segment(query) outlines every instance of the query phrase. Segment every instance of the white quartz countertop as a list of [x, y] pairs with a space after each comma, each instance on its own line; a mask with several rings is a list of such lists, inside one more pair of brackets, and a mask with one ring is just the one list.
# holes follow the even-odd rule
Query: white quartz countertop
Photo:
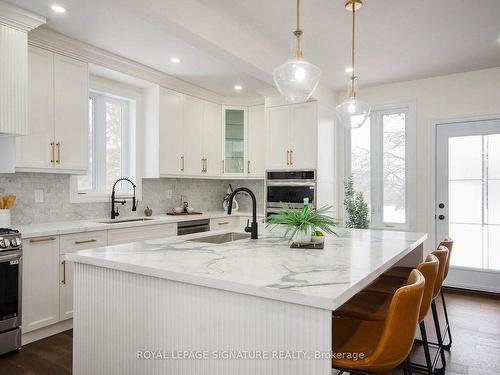
[[[116, 223], [106, 223], [110, 218], [104, 218], [88, 220], [59, 222], [42, 223], [23, 225], [16, 227], [21, 233], [23, 238], [28, 238], [75, 233], [81, 233], [91, 231], [95, 231], [142, 226], [154, 225], [204, 219], [219, 218], [228, 216], [226, 212], [220, 211], [218, 212], [209, 212], [198, 215], [180, 215], [176, 216], [170, 215], [154, 216], [150, 217], [143, 221], [125, 221], [130, 219], [143, 218], [138, 216], [122, 217], [116, 219]], [[251, 216], [251, 213], [239, 212], [233, 212], [233, 216]], [[259, 215], [260, 219], [264, 216]]]
[[338, 229], [338, 237], [330, 236], [326, 238], [324, 250], [291, 249], [287, 241], [281, 238], [279, 231], [271, 232], [262, 226], [258, 240], [245, 239], [223, 244], [213, 244], [189, 241], [189, 239], [223, 233], [228, 231], [214, 231], [178, 237], [145, 241], [81, 251], [65, 255], [69, 261], [82, 263], [224, 290], [305, 305], [330, 310], [334, 310], [373, 281], [377, 277], [412, 251], [427, 238], [427, 234], [408, 232]]

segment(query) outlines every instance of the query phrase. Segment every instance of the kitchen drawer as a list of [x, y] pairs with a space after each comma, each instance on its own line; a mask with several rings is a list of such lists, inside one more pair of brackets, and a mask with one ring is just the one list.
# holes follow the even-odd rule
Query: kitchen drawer
[[108, 235], [106, 230], [101, 231], [97, 231], [81, 233], [74, 234], [60, 235], [60, 254], [64, 254], [69, 252], [73, 252], [79, 250], [107, 246], [108, 242]]
[[240, 219], [239, 217], [235, 216], [228, 216], [226, 217], [216, 218], [210, 219], [210, 230], [220, 230], [228, 228], [234, 228], [239, 225]]
[[170, 224], [165, 224], [151, 225], [127, 228], [114, 229], [108, 230], [108, 244], [113, 245], [144, 240], [167, 237], [176, 236], [177, 234], [177, 223], [172, 223]]

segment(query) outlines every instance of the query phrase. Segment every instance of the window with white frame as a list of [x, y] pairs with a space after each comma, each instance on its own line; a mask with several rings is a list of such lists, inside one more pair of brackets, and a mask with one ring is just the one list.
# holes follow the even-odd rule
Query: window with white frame
[[[121, 177], [125, 177], [135, 180], [135, 157], [134, 153], [135, 131], [135, 123], [133, 115], [135, 107], [135, 101], [131, 99], [120, 97], [107, 93], [91, 91], [89, 95], [89, 157], [88, 174], [77, 178], [77, 194], [93, 196], [106, 195], [110, 193], [114, 182]], [[116, 189], [120, 193], [129, 193], [131, 188], [130, 184], [119, 184]]]
[[410, 229], [414, 215], [415, 153], [415, 139], [413, 121], [410, 121], [409, 115], [410, 111], [408, 107], [372, 110], [370, 117], [362, 127], [348, 131], [346, 138], [346, 176], [352, 176], [355, 190], [362, 192], [369, 205], [371, 215], [370, 220], [370, 227]]

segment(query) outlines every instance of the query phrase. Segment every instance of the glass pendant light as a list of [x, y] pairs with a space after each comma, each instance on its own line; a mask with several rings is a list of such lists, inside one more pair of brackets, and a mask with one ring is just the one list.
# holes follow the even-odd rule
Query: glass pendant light
[[348, 84], [348, 95], [347, 99], [337, 106], [336, 109], [337, 115], [342, 123], [346, 128], [359, 128], [365, 123], [370, 114], [371, 106], [367, 103], [356, 98], [357, 90], [357, 78], [355, 68], [355, 21], [356, 11], [360, 9], [363, 5], [362, 0], [348, 0], [344, 7], [348, 10], [352, 12], [352, 74]]
[[306, 102], [311, 96], [318, 85], [321, 74], [320, 69], [314, 65], [303, 59], [302, 42], [301, 38], [303, 33], [300, 27], [300, 0], [297, 0], [297, 22], [296, 29], [293, 33], [295, 41], [294, 57], [276, 68], [273, 72], [273, 76], [276, 87], [285, 99], [287, 103], [297, 103]]

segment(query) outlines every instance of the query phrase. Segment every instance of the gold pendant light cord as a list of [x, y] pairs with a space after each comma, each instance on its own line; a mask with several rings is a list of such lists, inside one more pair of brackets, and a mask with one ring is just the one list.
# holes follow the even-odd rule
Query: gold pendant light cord
[[297, 61], [301, 60], [303, 56], [302, 49], [301, 41], [302, 31], [300, 28], [300, 0], [295, 1], [297, 5], [296, 18], [296, 29], [293, 34], [294, 34], [297, 40], [296, 42], [296, 46], [295, 57]]
[[355, 21], [356, 5], [354, 1], [352, 1], [352, 52], [351, 59], [352, 65], [351, 86], [351, 95], [354, 99], [356, 97], [355, 86], [356, 73], [355, 72], [355, 25], [356, 27]]

